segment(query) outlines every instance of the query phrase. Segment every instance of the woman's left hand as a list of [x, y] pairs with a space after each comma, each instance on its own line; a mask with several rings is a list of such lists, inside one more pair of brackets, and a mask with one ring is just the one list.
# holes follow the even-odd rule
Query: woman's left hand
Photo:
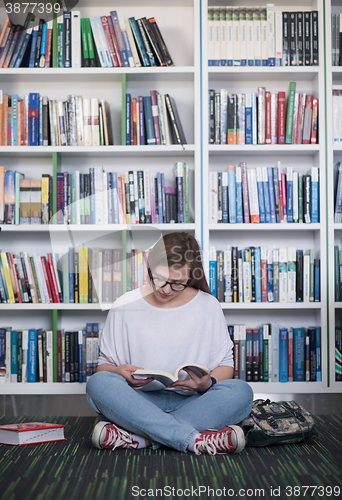
[[184, 368], [184, 371], [186, 371], [190, 377], [190, 379], [184, 380], [178, 380], [167, 387], [174, 388], [178, 388], [190, 390], [194, 390], [200, 392], [206, 391], [212, 384], [211, 377], [210, 373], [206, 374], [201, 377], [199, 377], [192, 371], [188, 368]]

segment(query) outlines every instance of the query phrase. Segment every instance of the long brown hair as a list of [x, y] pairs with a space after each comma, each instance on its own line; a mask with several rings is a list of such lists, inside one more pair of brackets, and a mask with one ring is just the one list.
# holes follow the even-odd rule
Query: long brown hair
[[202, 260], [201, 251], [198, 243], [194, 236], [187, 232], [173, 232], [165, 234], [161, 237], [151, 250], [149, 254], [147, 263], [148, 267], [148, 273], [151, 280], [152, 276], [152, 270], [160, 265], [175, 268], [180, 268], [187, 264], [189, 265], [190, 275], [188, 286], [201, 290], [211, 295], [211, 293], [204, 271]]

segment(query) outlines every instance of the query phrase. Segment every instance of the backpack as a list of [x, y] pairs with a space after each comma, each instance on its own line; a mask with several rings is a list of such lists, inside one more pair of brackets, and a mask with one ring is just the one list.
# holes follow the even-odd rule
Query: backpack
[[280, 444], [287, 444], [301, 442], [305, 442], [312, 438], [317, 437], [318, 433], [314, 426], [314, 421], [308, 411], [294, 401], [286, 401], [272, 402], [269, 400], [258, 399], [253, 402], [252, 410], [248, 417], [243, 420], [240, 424], [244, 430], [246, 439], [246, 446], [266, 446]]

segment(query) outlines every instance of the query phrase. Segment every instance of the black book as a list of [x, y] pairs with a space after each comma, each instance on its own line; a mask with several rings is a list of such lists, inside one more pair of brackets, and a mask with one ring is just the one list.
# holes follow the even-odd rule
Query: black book
[[250, 251], [251, 271], [251, 302], [256, 302], [256, 286], [255, 275], [255, 247], [251, 246], [253, 247], [250, 247]]
[[310, 339], [310, 380], [311, 382], [315, 382], [317, 380], [316, 375], [317, 368], [316, 347], [316, 331], [315, 327], [308, 327], [308, 331]]
[[77, 249], [75, 248], [73, 253], [74, 259], [74, 304], [79, 303], [79, 255]]
[[209, 144], [214, 144], [215, 142], [215, 90], [213, 89], [209, 89], [209, 140]]
[[304, 62], [306, 66], [310, 66], [312, 64], [311, 49], [311, 12], [304, 12]]
[[159, 215], [158, 198], [158, 185], [157, 176], [154, 180], [155, 188], [155, 209], [156, 219], [159, 223]]
[[252, 381], [252, 377], [253, 349], [253, 330], [251, 329], [246, 329], [246, 339], [247, 337], [246, 346], [246, 381], [248, 382]]
[[70, 382], [75, 382], [75, 347], [74, 336], [74, 332], [69, 332], [69, 343], [70, 363]]
[[63, 52], [64, 60], [64, 68], [70, 68], [72, 64], [71, 59], [71, 35], [72, 37], [71, 30], [71, 11], [64, 11], [64, 27], [63, 36], [64, 48]]
[[171, 194], [171, 222], [174, 223], [178, 220], [177, 211], [177, 198], [176, 194]]
[[297, 58], [296, 37], [296, 13], [294, 12], [290, 12], [290, 28], [289, 35], [290, 57], [290, 66], [294, 66], [297, 65]]
[[159, 47], [157, 38], [154, 30], [153, 27], [146, 17], [144, 17], [140, 19], [145, 30], [146, 34], [155, 56], [155, 62], [156, 60], [158, 66], [165, 66], [167, 65], [162, 52], [161, 48]]
[[217, 298], [219, 302], [224, 302], [224, 254], [223, 250], [218, 250], [217, 253]]
[[47, 97], [43, 97], [43, 145], [48, 147], [49, 143], [50, 132], [49, 127], [49, 101]]
[[47, 383], [47, 343], [46, 332], [44, 329], [42, 332], [42, 344], [43, 364], [43, 382]]
[[[134, 180], [134, 174], [133, 170], [128, 172], [129, 178], [129, 197], [128, 201], [126, 196], [126, 212], [128, 215], [128, 213], [135, 216], [135, 199]], [[129, 212], [127, 209], [127, 200], [129, 203]]]
[[137, 19], [136, 21], [139, 29], [140, 31], [141, 37], [151, 66], [156, 66], [156, 62], [154, 56], [151, 45], [148, 38], [145, 30], [144, 27], [142, 19]]
[[40, 54], [41, 50], [42, 34], [43, 24], [46, 22], [42, 19], [39, 19], [38, 33], [37, 40], [36, 51], [35, 56], [34, 67], [39, 67]]
[[22, 364], [23, 360], [22, 341], [22, 331], [18, 331], [17, 334], [17, 381], [18, 383], [22, 382]]
[[169, 94], [165, 94], [165, 100], [169, 115], [171, 119], [172, 128], [176, 139], [176, 143], [181, 145], [186, 144], [186, 140], [178, 112], [175, 101]]
[[236, 303], [239, 302], [239, 298], [238, 277], [238, 247], [232, 247], [232, 302]]
[[65, 382], [70, 382], [70, 332], [65, 332], [65, 351], [64, 355], [65, 359]]
[[77, 332], [73, 332], [74, 352], [74, 381], [77, 382], [79, 381], [79, 359], [78, 340], [78, 332], [76, 331]]
[[296, 302], [303, 302], [303, 251], [301, 250], [297, 250], [296, 253]]
[[289, 12], [283, 12], [282, 14], [283, 36], [282, 59], [282, 65], [285, 66], [289, 66], [289, 62], [290, 60], [289, 56], [290, 52], [289, 45]]
[[[237, 120], [237, 116], [236, 94], [228, 94], [227, 105], [227, 144], [236, 144]], [[235, 137], [234, 141], [232, 139]]]
[[148, 20], [152, 27], [156, 37], [157, 43], [163, 55], [163, 57], [167, 66], [171, 66], [174, 65], [173, 61], [171, 57], [168, 49], [163, 38], [156, 21], [153, 17], [148, 19]]
[[311, 176], [312, 175], [308, 174], [307, 175], [303, 175], [303, 213], [304, 223], [311, 223]]
[[252, 380], [255, 381], [260, 381], [260, 352], [259, 345], [260, 341], [259, 336], [260, 338], [259, 330], [257, 329], [253, 329], [252, 332], [252, 340], [253, 344], [252, 349]]
[[311, 16], [312, 24], [311, 28], [312, 34], [312, 65], [318, 65], [319, 63], [319, 47], [318, 20], [318, 11], [312, 11]]
[[20, 254], [20, 259], [23, 271], [24, 279], [28, 295], [29, 302], [32, 302], [32, 298], [30, 286], [29, 284], [27, 271], [25, 263], [25, 259]]
[[303, 66], [304, 62], [303, 60], [304, 56], [303, 45], [304, 40], [303, 31], [303, 12], [296, 12], [296, 25], [297, 47], [297, 65], [299, 66]]

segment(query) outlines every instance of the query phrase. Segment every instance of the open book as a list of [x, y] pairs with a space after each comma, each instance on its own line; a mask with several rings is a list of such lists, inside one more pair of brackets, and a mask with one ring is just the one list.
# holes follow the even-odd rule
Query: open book
[[167, 386], [179, 380], [179, 372], [185, 368], [187, 368], [194, 372], [199, 378], [205, 375], [210, 373], [210, 370], [206, 366], [196, 363], [191, 364], [183, 364], [170, 373], [158, 370], [138, 369], [131, 374], [136, 379], [145, 379], [151, 377], [159, 381], [166, 386]]

